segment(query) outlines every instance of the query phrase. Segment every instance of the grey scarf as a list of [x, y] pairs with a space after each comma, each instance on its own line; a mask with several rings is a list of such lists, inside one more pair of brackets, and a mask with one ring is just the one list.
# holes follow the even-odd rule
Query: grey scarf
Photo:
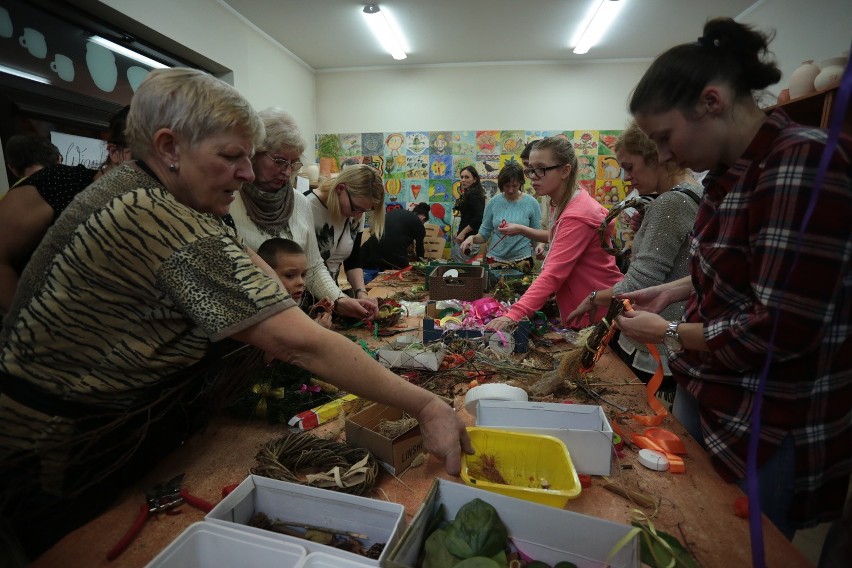
[[273, 236], [278, 236], [287, 225], [294, 208], [294, 197], [293, 190], [288, 184], [274, 192], [263, 191], [250, 184], [246, 183], [242, 185], [241, 193], [242, 199], [248, 216], [258, 228]]

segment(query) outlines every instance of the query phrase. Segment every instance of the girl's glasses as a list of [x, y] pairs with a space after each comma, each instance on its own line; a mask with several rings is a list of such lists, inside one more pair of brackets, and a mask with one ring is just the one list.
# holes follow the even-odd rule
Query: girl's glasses
[[523, 172], [528, 178], [540, 178], [544, 176], [547, 171], [562, 167], [565, 164], [558, 164], [554, 165], [545, 167], [537, 167], [524, 169]]

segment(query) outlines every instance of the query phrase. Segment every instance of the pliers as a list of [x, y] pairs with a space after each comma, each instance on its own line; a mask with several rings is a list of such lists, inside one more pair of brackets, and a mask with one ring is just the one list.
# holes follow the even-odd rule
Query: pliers
[[164, 512], [168, 514], [176, 514], [175, 509], [185, 502], [190, 505], [205, 512], [209, 512], [213, 509], [213, 505], [204, 500], [192, 495], [181, 485], [185, 474], [181, 473], [169, 481], [158, 483], [145, 489], [145, 502], [141, 505], [137, 516], [130, 528], [125, 534], [107, 554], [107, 560], [112, 561], [122, 554], [141, 531], [147, 521], [151, 516]]

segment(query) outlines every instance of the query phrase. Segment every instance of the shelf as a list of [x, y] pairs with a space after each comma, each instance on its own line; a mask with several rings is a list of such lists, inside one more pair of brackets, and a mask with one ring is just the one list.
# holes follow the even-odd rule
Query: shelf
[[[781, 108], [795, 121], [804, 125], [828, 128], [830, 124], [831, 114], [839, 88], [833, 87], [825, 90], [809, 94], [779, 105], [774, 105], [764, 109], [767, 113], [777, 108]], [[847, 110], [842, 132], [852, 135], [852, 114]]]

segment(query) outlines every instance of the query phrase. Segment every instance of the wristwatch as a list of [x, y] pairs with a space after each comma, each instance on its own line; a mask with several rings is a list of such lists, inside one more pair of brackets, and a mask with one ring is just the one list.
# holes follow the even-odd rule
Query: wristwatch
[[681, 338], [677, 330], [680, 323], [680, 321], [670, 321], [664, 334], [663, 339], [663, 343], [670, 352], [677, 353], [683, 351], [683, 346]]
[[597, 293], [597, 290], [593, 290], [589, 295], [588, 298], [590, 302], [593, 306], [595, 305], [595, 301]]

